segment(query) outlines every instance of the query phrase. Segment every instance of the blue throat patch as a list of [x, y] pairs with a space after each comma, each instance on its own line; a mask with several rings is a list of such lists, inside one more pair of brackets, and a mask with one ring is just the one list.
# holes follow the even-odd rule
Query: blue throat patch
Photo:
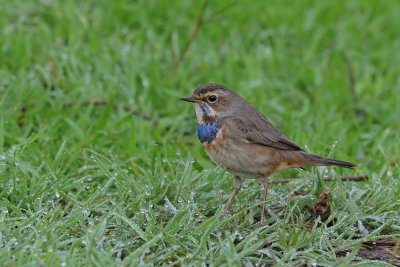
[[221, 127], [219, 123], [208, 123], [204, 124], [198, 124], [198, 137], [201, 143], [205, 142], [210, 143], [214, 140], [218, 131]]

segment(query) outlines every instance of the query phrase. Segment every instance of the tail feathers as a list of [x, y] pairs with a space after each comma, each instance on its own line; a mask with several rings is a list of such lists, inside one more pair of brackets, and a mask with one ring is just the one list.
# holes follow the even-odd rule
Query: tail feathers
[[352, 163], [340, 160], [333, 159], [329, 158], [324, 158], [324, 162], [328, 165], [333, 165], [342, 167], [347, 168], [353, 168], [357, 165]]
[[315, 165], [328, 166], [333, 166], [331, 165], [347, 168], [353, 168], [357, 165], [352, 163], [340, 160], [338, 160], [330, 158], [326, 158], [314, 155], [308, 154], [310, 160], [314, 161]]

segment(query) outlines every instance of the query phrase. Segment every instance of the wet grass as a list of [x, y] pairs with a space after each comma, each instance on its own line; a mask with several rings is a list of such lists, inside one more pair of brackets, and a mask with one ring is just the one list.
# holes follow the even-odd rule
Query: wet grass
[[[132, 265], [247, 265], [268, 264], [297, 266], [304, 264], [345, 266], [354, 261], [367, 265], [373, 261], [356, 256], [363, 242], [384, 239], [398, 239], [400, 234], [400, 137], [398, 117], [400, 113], [399, 75], [400, 49], [398, 18], [400, 8], [396, 1], [254, 1], [250, 3], [211, 1], [204, 7], [201, 1], [15, 1], [1, 1], [0, 18], [0, 253], [1, 266], [30, 265], [66, 266], [95, 265], [123, 266]], [[328, 168], [290, 171], [274, 177], [299, 177], [291, 183], [274, 185], [270, 189], [268, 227], [259, 227], [259, 205], [262, 199], [262, 188], [254, 181], [249, 181], [239, 195], [231, 213], [220, 220], [221, 212], [232, 190], [231, 177], [213, 165], [203, 151], [196, 137], [194, 110], [176, 99], [190, 94], [196, 86], [208, 82], [222, 83], [235, 90], [260, 110], [279, 128], [299, 144], [312, 152], [358, 163], [359, 167], [353, 171]], [[324, 190], [330, 191], [328, 216], [314, 218], [309, 208]], [[367, 182], [323, 181], [322, 176], [369, 174]]]

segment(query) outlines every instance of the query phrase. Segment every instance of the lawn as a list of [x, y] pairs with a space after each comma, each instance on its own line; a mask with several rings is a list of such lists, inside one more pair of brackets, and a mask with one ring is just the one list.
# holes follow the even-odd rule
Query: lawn
[[[400, 34], [398, 1], [198, 1], [14, 0], [0, 1], [0, 266], [197, 266], [312, 265], [316, 266], [381, 265], [400, 264], [400, 205]], [[190, 95], [197, 85], [212, 83], [223, 83], [244, 97], [290, 138], [310, 152], [357, 163], [355, 170], [322, 167], [292, 170], [274, 175], [271, 180], [294, 178], [287, 183], [274, 183], [270, 188], [266, 228], [259, 225], [259, 206], [262, 202], [262, 188], [257, 181], [248, 180], [229, 213], [221, 219], [223, 208], [232, 191], [232, 177], [213, 164], [203, 150], [197, 138], [194, 108], [178, 99]], [[368, 174], [368, 181], [341, 181], [341, 176]]]

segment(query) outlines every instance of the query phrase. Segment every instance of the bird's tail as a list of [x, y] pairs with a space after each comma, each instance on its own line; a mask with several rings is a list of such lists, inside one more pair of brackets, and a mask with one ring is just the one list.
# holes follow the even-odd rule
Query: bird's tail
[[321, 157], [316, 155], [308, 154], [304, 153], [305, 158], [309, 165], [320, 166], [337, 166], [347, 168], [352, 168], [356, 166], [356, 164], [340, 160], [338, 160], [330, 158]]

